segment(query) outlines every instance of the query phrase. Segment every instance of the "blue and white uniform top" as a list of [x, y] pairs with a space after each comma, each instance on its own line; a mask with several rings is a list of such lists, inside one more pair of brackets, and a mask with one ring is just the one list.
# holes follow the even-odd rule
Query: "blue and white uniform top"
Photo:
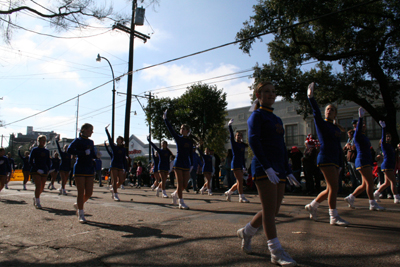
[[31, 168], [30, 172], [32, 173], [36, 173], [39, 169], [43, 171], [43, 174], [47, 174], [50, 169], [51, 162], [49, 149], [48, 151], [45, 147], [37, 147], [33, 148], [30, 154], [29, 161]]
[[23, 172], [30, 171], [30, 167], [31, 169], [29, 162], [29, 156], [23, 156], [20, 152], [20, 150], [18, 150], [18, 154], [21, 159], [22, 159], [23, 163], [22, 170]]
[[205, 173], [214, 173], [214, 171], [212, 161], [212, 157], [211, 155], [207, 155], [203, 153], [203, 152], [199, 147], [198, 149], [199, 153], [202, 159], [203, 159], [203, 163], [202, 172]]
[[233, 156], [231, 164], [231, 169], [234, 170], [241, 170], [244, 168], [246, 168], [245, 163], [245, 151], [246, 145], [242, 142], [236, 142], [235, 139], [232, 127], [233, 126], [229, 125], [230, 139], [232, 151]]
[[8, 157], [7, 156], [3, 156], [1, 157], [0, 158], [0, 174], [1, 176], [5, 176], [9, 173], [11, 172], [10, 165], [8, 159]]
[[247, 122], [248, 123], [249, 139], [249, 144], [254, 154], [251, 165], [253, 178], [255, 180], [263, 180], [268, 178], [265, 172], [267, 169], [272, 168], [276, 171], [281, 183], [286, 182], [286, 175], [293, 173], [288, 164], [288, 158], [286, 146], [284, 142], [284, 130], [282, 120], [273, 113], [273, 108], [270, 108], [261, 106], [251, 114]]
[[[124, 146], [117, 145], [113, 142], [112, 138], [109, 133], [107, 127], [105, 130], [107, 135], [112, 152], [111, 161], [111, 168], [117, 169], [119, 170], [123, 170], [127, 171], [127, 169], [126, 150]], [[107, 150], [108, 152], [108, 147]]]
[[383, 161], [381, 165], [381, 170], [384, 171], [390, 171], [395, 169], [396, 162], [396, 158], [395, 151], [392, 145], [391, 144], [386, 142], [386, 128], [385, 126], [382, 130], [381, 147], [383, 155]]
[[173, 137], [176, 143], [177, 151], [176, 157], [175, 158], [173, 167], [176, 169], [182, 170], [189, 171], [191, 166], [193, 166], [193, 142], [189, 137], [185, 136], [178, 135], [174, 130], [173, 128], [167, 119], [164, 120], [168, 130]]
[[172, 154], [170, 150], [168, 149], [161, 149], [157, 147], [154, 143], [150, 141], [150, 145], [158, 152], [158, 166], [157, 170], [160, 172], [169, 172], [170, 170], [170, 157]]
[[62, 150], [57, 140], [56, 141], [56, 142], [61, 161], [59, 170], [61, 171], [65, 171], [67, 172], [71, 171], [71, 154], [68, 153], [63, 151]]
[[361, 117], [358, 119], [358, 123], [354, 134], [354, 144], [356, 147], [357, 152], [357, 156], [355, 162], [356, 169], [358, 170], [365, 167], [372, 167], [373, 162], [372, 161], [372, 156], [370, 148], [371, 146], [370, 140], [368, 138], [362, 131], [363, 125], [363, 118]]
[[[94, 142], [86, 137], [81, 136], [81, 137], [75, 139], [69, 146], [67, 150], [68, 154], [76, 155], [77, 157], [73, 170], [73, 174], [76, 176], [93, 176], [95, 171], [94, 160], [96, 158], [96, 154], [94, 148]], [[90, 151], [89, 155], [86, 155], [86, 150], [89, 149]]]
[[332, 120], [327, 119], [323, 119], [319, 108], [317, 103], [313, 97], [308, 99], [310, 104], [313, 110], [313, 113], [316, 130], [320, 144], [320, 151], [317, 157], [317, 165], [320, 167], [330, 166], [334, 166], [338, 168], [343, 166], [343, 154], [340, 141], [341, 136], [341, 132], [338, 126], [334, 124]]

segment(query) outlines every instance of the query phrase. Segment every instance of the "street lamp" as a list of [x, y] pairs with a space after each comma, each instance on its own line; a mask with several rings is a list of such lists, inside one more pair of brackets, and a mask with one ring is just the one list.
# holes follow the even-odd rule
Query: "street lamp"
[[112, 99], [112, 134], [112, 138], [114, 141], [114, 137], [115, 119], [115, 91], [116, 93], [115, 87], [115, 83], [114, 72], [112, 66], [110, 62], [107, 58], [100, 56], [100, 54], [98, 54], [96, 60], [97, 62], [101, 62], [101, 59], [103, 59], [107, 61], [111, 69], [113, 81]]

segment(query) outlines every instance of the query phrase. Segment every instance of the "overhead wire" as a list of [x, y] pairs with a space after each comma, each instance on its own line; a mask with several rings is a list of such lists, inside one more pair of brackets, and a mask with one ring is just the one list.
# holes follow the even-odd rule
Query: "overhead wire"
[[0, 19], [1, 20], [20, 29], [22, 29], [26, 31], [40, 35], [54, 38], [59, 39], [78, 39], [94, 37], [102, 35], [112, 31], [111, 29], [101, 33], [85, 36], [70, 37], [66, 36], [56, 36], [54, 35], [37, 32], [23, 27], [8, 21], [1, 18]]

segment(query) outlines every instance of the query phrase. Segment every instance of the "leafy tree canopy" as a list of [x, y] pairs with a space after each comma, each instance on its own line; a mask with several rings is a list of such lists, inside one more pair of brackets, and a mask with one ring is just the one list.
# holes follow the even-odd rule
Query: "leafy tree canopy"
[[150, 103], [145, 110], [148, 122], [151, 119], [151, 131], [153, 136], [159, 140], [164, 138], [171, 139], [172, 137], [169, 133], [162, 118], [163, 112], [168, 108], [168, 120], [178, 133], [178, 130], [182, 124], [188, 124], [191, 129], [191, 134], [204, 141], [205, 146], [212, 148], [218, 153], [222, 154], [225, 151], [224, 146], [228, 136], [228, 132], [224, 128], [227, 103], [226, 100], [226, 93], [214, 86], [198, 83], [188, 87], [186, 92], [178, 98], [173, 99], [169, 98], [152, 99]]
[[[400, 6], [396, 0], [378, 1], [340, 0], [325, 1], [307, 0], [260, 0], [259, 4], [254, 6], [254, 14], [249, 21], [244, 22], [244, 26], [237, 34], [236, 39], [241, 40], [239, 49], [250, 54], [252, 44], [258, 39], [250, 37], [264, 33], [273, 32], [274, 39], [267, 44], [272, 62], [254, 66], [255, 84], [261, 80], [270, 80], [276, 84], [277, 92], [285, 101], [297, 101], [300, 105], [300, 113], [307, 114], [311, 112], [306, 97], [307, 85], [315, 80], [318, 86], [315, 92], [315, 98], [321, 105], [332, 102], [352, 101], [365, 108], [375, 121], [384, 120], [395, 141], [400, 141], [396, 129], [396, 112], [399, 108], [398, 102], [400, 91], [398, 82], [400, 71]], [[304, 70], [303, 65], [314, 61], [320, 61], [317, 65], [308, 71]], [[333, 62], [340, 65], [342, 69], [333, 69]]]
[[[102, 21], [105, 19], [109, 19], [113, 21], [118, 21], [124, 23], [131, 20], [131, 14], [127, 15], [117, 13], [113, 11], [112, 1], [107, 5], [107, 1], [87, 0], [60, 0], [36, 1], [32, 0], [28, 1], [24, 0], [9, 0], [0, 2], [0, 31], [2, 34], [5, 41], [9, 43], [11, 39], [13, 30], [25, 30], [24, 25], [19, 25], [17, 18], [22, 15], [31, 15], [39, 17], [48, 21], [51, 26], [58, 30], [68, 30], [72, 28], [85, 28], [90, 27], [87, 23], [87, 19], [94, 18]], [[147, 0], [147, 5], [158, 4], [158, 0]], [[146, 0], [137, 0], [142, 3]]]

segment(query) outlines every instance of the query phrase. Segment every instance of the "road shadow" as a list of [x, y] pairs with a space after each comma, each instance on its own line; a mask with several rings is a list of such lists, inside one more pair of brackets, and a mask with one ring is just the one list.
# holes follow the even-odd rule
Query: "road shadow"
[[2, 203], [16, 205], [25, 205], [28, 203], [23, 200], [19, 201], [15, 200], [4, 199], [0, 199], [1, 204]]
[[142, 226], [140, 227], [136, 227], [129, 225], [119, 225], [115, 224], [98, 222], [92, 221], [88, 221], [87, 224], [91, 226], [100, 228], [110, 230], [126, 233], [127, 234], [122, 235], [123, 238], [141, 238], [152, 237], [172, 239], [178, 239], [182, 238], [182, 236], [176, 235], [170, 235], [164, 234], [163, 235], [162, 230], [154, 228]]

